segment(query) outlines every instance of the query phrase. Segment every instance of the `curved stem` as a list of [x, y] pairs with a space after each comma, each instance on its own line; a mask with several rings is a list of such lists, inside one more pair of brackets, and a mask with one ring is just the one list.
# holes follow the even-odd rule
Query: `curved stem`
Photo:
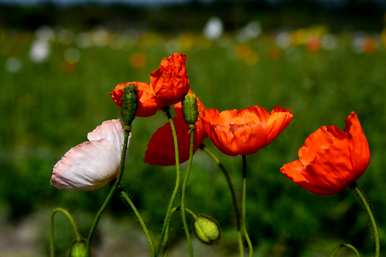
[[187, 241], [188, 247], [189, 256], [192, 257], [194, 256], [192, 242], [189, 229], [186, 218], [185, 207], [185, 197], [186, 189], [189, 179], [191, 175], [192, 165], [193, 156], [194, 138], [194, 125], [190, 127], [189, 132], [190, 143], [189, 146], [189, 159], [187, 169], [184, 178], [181, 191], [181, 215], [185, 233]]
[[178, 142], [175, 126], [170, 113], [170, 110], [171, 109], [167, 108], [164, 110], [166, 114], [171, 128], [174, 146], [175, 155], [176, 169], [176, 176], [175, 185], [171, 196], [168, 205], [161, 232], [161, 234], [159, 246], [156, 252], [156, 256], [158, 256], [162, 252], [167, 240], [166, 241], [165, 234], [166, 230], [170, 221], [171, 211], [177, 194], [179, 189], [180, 181], [179, 151]]
[[246, 156], [242, 154], [242, 206], [241, 211], [242, 215], [241, 222], [241, 227], [243, 234], [248, 246], [248, 256], [251, 257], [253, 256], [253, 248], [246, 226], [246, 192], [247, 172], [247, 163]]
[[363, 206], [370, 220], [371, 225], [372, 229], [373, 237], [375, 245], [374, 257], [379, 257], [380, 255], [380, 242], [378, 228], [373, 213], [367, 200], [363, 193], [360, 189], [356, 183], [352, 186], [354, 194], [358, 197], [358, 198]]
[[126, 151], [127, 153], [129, 134], [130, 136], [130, 129], [126, 127], [124, 134], [124, 141], [121, 153], [120, 170], [119, 174], [104, 201], [98, 211], [95, 217], [92, 225], [89, 231], [87, 239], [87, 243], [88, 255], [91, 256], [91, 242], [95, 233], [96, 228], [101, 217], [101, 216], [106, 208], [111, 199], [119, 184], [122, 178], [125, 169]]
[[55, 256], [55, 217], [57, 213], [62, 213], [67, 219], [71, 225], [73, 229], [76, 240], [76, 241], [80, 241], [81, 240], [81, 236], [78, 230], [78, 228], [74, 219], [72, 216], [66, 209], [62, 208], [56, 208], [52, 210], [51, 217], [51, 222], [50, 241], [50, 256], [53, 257]]
[[231, 195], [232, 203], [236, 220], [236, 225], [238, 232], [238, 240], [240, 257], [244, 257], [244, 249], [242, 241], [241, 224], [241, 219], [236, 195], [233, 184], [230, 177], [229, 173], [225, 167], [220, 161], [218, 157], [203, 144], [200, 144], [200, 149], [206, 153], [214, 162], [219, 168], [223, 174], [226, 180], [229, 191]]
[[132, 201], [129, 196], [125, 191], [121, 191], [120, 194], [121, 194], [121, 198], [127, 202], [130, 206], [137, 218], [147, 239], [152, 256], [155, 256], [155, 251], [153, 241], [148, 228], [147, 227], [143, 219], [138, 210]]
[[346, 243], [342, 244], [341, 244], [337, 247], [336, 248], [331, 255], [331, 257], [335, 257], [338, 252], [343, 248], [345, 248], [349, 249], [354, 252], [357, 257], [360, 257], [360, 253], [358, 251], [353, 245]]

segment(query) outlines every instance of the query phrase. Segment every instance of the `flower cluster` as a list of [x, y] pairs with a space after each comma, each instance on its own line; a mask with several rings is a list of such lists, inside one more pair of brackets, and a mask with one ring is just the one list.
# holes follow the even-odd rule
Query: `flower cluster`
[[[160, 240], [159, 248], [155, 250], [150, 236], [144, 223], [140, 221], [155, 256], [162, 256], [168, 228], [176, 196], [180, 189], [179, 164], [189, 160], [181, 191], [181, 204], [174, 208], [181, 209], [182, 219], [189, 246], [190, 257], [193, 253], [185, 211], [193, 216], [196, 235], [202, 242], [209, 243], [218, 239], [220, 235], [217, 223], [209, 217], [197, 215], [186, 207], [185, 192], [190, 173], [193, 155], [198, 149], [205, 149], [204, 141], [207, 137], [225, 155], [242, 157], [242, 207], [239, 209], [230, 177], [226, 176], [232, 196], [239, 234], [240, 253], [244, 251], [243, 241], [247, 241], [249, 257], [253, 255], [253, 247], [246, 228], [245, 207], [247, 168], [247, 155], [253, 154], [273, 142], [293, 120], [293, 113], [281, 107], [275, 107], [270, 111], [260, 106], [255, 105], [242, 109], [221, 110], [206, 107], [190, 87], [186, 66], [186, 55], [174, 53], [161, 61], [159, 68], [151, 72], [149, 82], [119, 82], [112, 91], [111, 96], [114, 103], [121, 108], [121, 120], [107, 120], [87, 135], [87, 141], [70, 149], [54, 167], [51, 182], [55, 187], [82, 190], [93, 190], [101, 187], [116, 178], [115, 183], [106, 199], [107, 203], [119, 185], [122, 176], [131, 129], [131, 123], [135, 116], [142, 117], [152, 116], [159, 110], [163, 110], [168, 118], [168, 122], [156, 130], [149, 140], [144, 158], [144, 162], [155, 165], [176, 165], [176, 184], [166, 214]], [[337, 193], [350, 186], [355, 186], [355, 182], [364, 172], [369, 164], [370, 156], [369, 145], [356, 113], [350, 113], [346, 120], [346, 127], [344, 132], [335, 126], [322, 126], [309, 136], [299, 151], [299, 159], [286, 164], [279, 170], [295, 183], [307, 190], [318, 195], [328, 195]], [[103, 204], [95, 219], [94, 225], [90, 231], [87, 244], [89, 248], [96, 225], [106, 205]], [[122, 198], [127, 201], [141, 220], [139, 215], [126, 192], [121, 192]], [[175, 116], [171, 117], [170, 108], [174, 108]], [[210, 153], [215, 162], [220, 162]], [[226, 175], [225, 167], [220, 166]]]

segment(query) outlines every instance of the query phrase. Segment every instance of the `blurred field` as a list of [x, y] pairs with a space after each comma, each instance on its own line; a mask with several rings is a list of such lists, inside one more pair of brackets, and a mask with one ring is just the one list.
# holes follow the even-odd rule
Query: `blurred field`
[[[256, 256], [287, 257], [308, 257], [327, 256], [339, 242], [348, 241], [358, 246], [367, 257], [372, 251], [371, 236], [367, 226], [367, 218], [358, 203], [348, 191], [332, 197], [316, 197], [297, 187], [278, 172], [281, 165], [297, 157], [297, 150], [307, 135], [322, 125], [333, 124], [343, 127], [346, 115], [353, 110], [358, 113], [371, 146], [372, 160], [369, 168], [359, 182], [370, 199], [381, 229], [383, 247], [385, 246], [386, 224], [385, 152], [386, 147], [385, 126], [386, 50], [382, 35], [363, 37], [356, 42], [354, 34], [327, 34], [326, 29], [312, 28], [280, 35], [265, 34], [256, 39], [240, 42], [231, 34], [211, 42], [198, 34], [182, 34], [172, 37], [149, 33], [140, 34], [114, 33], [102, 30], [82, 33], [67, 30], [45, 31], [48, 41], [49, 56], [41, 62], [34, 62], [30, 57], [31, 44], [38, 38], [33, 33], [0, 29], [0, 223], [10, 228], [1, 233], [11, 233], [13, 228], [28, 218], [39, 222], [33, 256], [47, 256], [49, 209], [58, 206], [68, 207], [82, 223], [82, 232], [86, 234], [92, 216], [105, 196], [107, 189], [91, 192], [76, 192], [58, 191], [49, 184], [52, 166], [68, 148], [85, 140], [86, 133], [102, 121], [117, 117], [118, 112], [108, 95], [115, 83], [125, 81], [148, 81], [150, 72], [158, 66], [160, 59], [173, 51], [181, 51], [187, 54], [191, 86], [207, 107], [228, 108], [240, 108], [256, 104], [271, 108], [278, 105], [291, 109], [295, 115], [294, 121], [279, 138], [266, 148], [248, 158], [251, 168], [247, 206], [249, 230], [256, 247]], [[128, 167], [124, 180], [124, 185], [153, 229], [159, 229], [174, 181], [174, 168], [151, 166], [142, 162], [147, 142], [153, 131], [165, 122], [165, 117], [159, 112], [155, 117], [135, 120]], [[219, 246], [226, 256], [238, 251], [233, 231], [230, 199], [223, 176], [204, 154], [199, 152], [195, 155], [189, 205], [194, 211], [211, 215], [219, 221], [225, 232]], [[116, 222], [133, 218], [117, 198], [108, 211]], [[222, 159], [232, 172], [235, 182], [239, 182], [241, 160], [221, 155]], [[178, 245], [183, 232], [178, 222], [173, 231], [173, 245]], [[70, 233], [62, 232], [60, 246], [63, 252], [70, 242]], [[324, 40], [327, 35], [334, 40], [334, 45], [327, 46]], [[16, 257], [10, 252], [3, 256], [0, 248], [0, 257]], [[128, 234], [135, 225], [128, 225]], [[61, 231], [65, 229], [61, 220]], [[126, 236], [121, 230], [118, 235]], [[202, 256], [208, 256], [204, 250]]]

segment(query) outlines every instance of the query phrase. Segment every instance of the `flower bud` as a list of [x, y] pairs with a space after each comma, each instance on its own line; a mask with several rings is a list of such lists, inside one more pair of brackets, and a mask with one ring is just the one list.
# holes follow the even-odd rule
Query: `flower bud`
[[131, 124], [135, 117], [137, 106], [137, 96], [136, 87], [134, 86], [129, 86], [125, 88], [124, 87], [122, 98], [121, 117], [124, 125], [124, 129], [126, 130], [130, 130], [130, 128]]
[[86, 245], [84, 241], [76, 241], [72, 246], [70, 254], [70, 257], [87, 257], [87, 249]]
[[207, 216], [200, 215], [195, 219], [194, 223], [194, 227], [195, 233], [198, 239], [202, 242], [206, 244], [211, 244], [218, 240], [220, 240], [219, 239], [221, 235], [221, 231], [220, 227], [216, 221], [212, 218]]
[[187, 95], [185, 97], [183, 101], [183, 112], [185, 121], [190, 125], [194, 125], [197, 120], [198, 116], [198, 112], [196, 96], [193, 92], [189, 91]]

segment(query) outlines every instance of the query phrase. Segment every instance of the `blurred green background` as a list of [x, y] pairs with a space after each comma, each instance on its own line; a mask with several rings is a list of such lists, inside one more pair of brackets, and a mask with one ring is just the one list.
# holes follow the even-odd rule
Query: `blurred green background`
[[[215, 1], [210, 3], [188, 2], [180, 5], [110, 6], [88, 5], [59, 7], [53, 4], [25, 6], [0, 5], [0, 257], [48, 256], [49, 209], [59, 206], [67, 208], [75, 215], [85, 236], [97, 209], [108, 192], [108, 187], [94, 192], [79, 192], [59, 191], [49, 184], [53, 165], [71, 147], [85, 140], [86, 134], [104, 120], [118, 117], [118, 112], [109, 95], [115, 83], [126, 81], [148, 81], [150, 72], [158, 66], [161, 59], [174, 51], [181, 51], [188, 56], [188, 70], [191, 86], [206, 106], [224, 109], [241, 108], [256, 104], [269, 108], [279, 105], [294, 111], [294, 121], [271, 145], [248, 157], [250, 171], [247, 208], [248, 227], [256, 249], [255, 256], [288, 257], [309, 257], [328, 256], [339, 243], [350, 242], [362, 250], [363, 256], [371, 256], [373, 245], [367, 217], [358, 202], [348, 190], [332, 197], [317, 197], [296, 186], [278, 172], [281, 165], [297, 158], [297, 151], [307, 135], [322, 125], [335, 124], [343, 128], [345, 118], [351, 110], [358, 113], [371, 147], [371, 164], [359, 182], [370, 200], [380, 227], [382, 247], [385, 248], [386, 219], [385, 138], [386, 37], [383, 9], [371, 2], [357, 1], [355, 5], [322, 5], [309, 1], [300, 1], [294, 6], [284, 1], [273, 4], [248, 1], [244, 3]], [[174, 182], [174, 167], [151, 166], [142, 162], [147, 142], [153, 132], [165, 122], [165, 116], [159, 113], [151, 118], [135, 120], [127, 167], [123, 183], [155, 234], [159, 232]], [[196, 241], [197, 256], [237, 256], [237, 244], [230, 198], [223, 175], [204, 153], [196, 152], [194, 159], [194, 167], [187, 204], [197, 212], [211, 215], [219, 221], [223, 230], [222, 240], [213, 247], [202, 246]], [[102, 220], [97, 239], [97, 256], [147, 256], [146, 245], [132, 214], [116, 196]], [[171, 256], [185, 256], [183, 231], [178, 216], [172, 228]], [[72, 240], [70, 228], [60, 217], [58, 223], [58, 256], [64, 256]], [[219, 154], [239, 189], [241, 160]], [[205, 144], [217, 152], [208, 139]], [[340, 256], [355, 256], [347, 251]]]

